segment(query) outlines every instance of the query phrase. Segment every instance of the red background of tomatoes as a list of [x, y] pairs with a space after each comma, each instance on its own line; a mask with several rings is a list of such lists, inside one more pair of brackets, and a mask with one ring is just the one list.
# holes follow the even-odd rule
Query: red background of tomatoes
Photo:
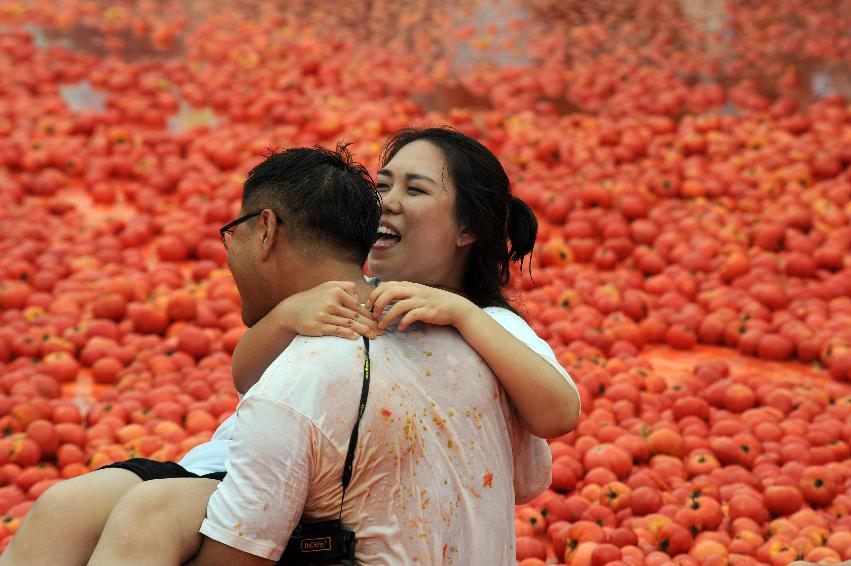
[[351, 2], [326, 10], [298, 0], [280, 8], [268, 3], [149, 2], [1, 1], [0, 6], [0, 469], [0, 544], [7, 544], [34, 499], [55, 482], [134, 455], [172, 460], [205, 439], [237, 405], [229, 368], [230, 354], [244, 329], [216, 229], [234, 217], [245, 172], [271, 148], [351, 140], [358, 157], [374, 169], [381, 141], [407, 124], [451, 124], [485, 142], [507, 167], [515, 192], [533, 207], [541, 222], [530, 273], [514, 268], [509, 295], [539, 335], [547, 340], [579, 386], [584, 412], [575, 432], [551, 441], [554, 464], [551, 490], [516, 511], [517, 558], [525, 564], [764, 564], [851, 559], [851, 386], [851, 171], [851, 115], [848, 103], [851, 12], [840, 2], [571, 2]]

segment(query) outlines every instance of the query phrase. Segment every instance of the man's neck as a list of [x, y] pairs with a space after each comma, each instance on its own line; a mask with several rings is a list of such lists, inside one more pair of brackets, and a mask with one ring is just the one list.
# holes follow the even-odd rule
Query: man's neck
[[355, 284], [358, 295], [359, 302], [364, 303], [373, 289], [365, 280], [361, 268], [349, 263], [340, 263], [323, 261], [321, 265], [317, 265], [300, 271], [296, 279], [292, 281], [296, 288], [295, 292], [302, 292], [329, 281], [349, 281]]

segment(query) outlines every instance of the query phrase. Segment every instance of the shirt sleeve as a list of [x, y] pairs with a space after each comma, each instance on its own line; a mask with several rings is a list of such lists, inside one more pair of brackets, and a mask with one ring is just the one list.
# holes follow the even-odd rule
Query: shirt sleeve
[[506, 394], [502, 391], [501, 396], [502, 411], [506, 418], [513, 459], [513, 481], [516, 505], [528, 503], [549, 487], [552, 482], [552, 455], [547, 441], [530, 433], [523, 425], [517, 411], [511, 403]]
[[246, 397], [237, 410], [238, 433], [232, 442], [226, 477], [211, 497], [200, 532], [207, 537], [247, 553], [271, 560], [278, 560], [301, 516], [305, 503], [317, 453], [314, 426], [306, 417], [283, 403], [258, 395]]
[[518, 315], [506, 309], [497, 307], [488, 307], [482, 310], [514, 336], [545, 359], [563, 376], [578, 395], [578, 390], [570, 375], [557, 360], [555, 354], [547, 342], [539, 337], [529, 325]]
[[[544, 440], [529, 433], [523, 425], [517, 411], [503, 394], [503, 411], [506, 416], [513, 453], [515, 504], [522, 504], [530, 501], [551, 485], [552, 458], [548, 443]], [[578, 395], [578, 391], [568, 372], [560, 365], [548, 344], [538, 336], [522, 318], [506, 309], [500, 308], [487, 308], [483, 310], [509, 332], [549, 362], [568, 382]]]

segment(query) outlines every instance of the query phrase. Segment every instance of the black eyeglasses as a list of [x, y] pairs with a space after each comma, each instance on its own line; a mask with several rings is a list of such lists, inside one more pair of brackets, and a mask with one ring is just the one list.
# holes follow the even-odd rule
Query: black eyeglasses
[[[255, 212], [239, 217], [219, 229], [224, 247], [227, 249], [232, 241], [233, 235], [233, 228], [242, 223], [252, 218], [262, 214], [263, 210]], [[279, 224], [283, 222], [276, 214], [275, 217]]]

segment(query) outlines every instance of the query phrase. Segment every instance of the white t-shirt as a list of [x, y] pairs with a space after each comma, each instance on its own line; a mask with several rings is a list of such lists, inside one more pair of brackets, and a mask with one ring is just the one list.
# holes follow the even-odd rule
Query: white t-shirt
[[[210, 441], [199, 445], [190, 450], [178, 463], [189, 471], [199, 475], [224, 471], [229, 452], [230, 444], [234, 436], [235, 414], [223, 422], [214, 433]], [[559, 371], [576, 391], [576, 387], [566, 370], [558, 363], [552, 350], [546, 342], [535, 334], [531, 328], [521, 317], [507, 309], [496, 307], [485, 307], [484, 311], [514, 336], [548, 361]]]
[[[370, 393], [360, 428], [352, 479], [341, 514], [345, 525], [356, 533], [358, 564], [513, 564], [515, 560], [513, 504], [539, 494], [551, 481], [551, 455], [546, 441], [529, 434], [489, 367], [451, 327], [417, 325], [404, 332], [390, 331], [370, 343]], [[248, 553], [277, 561], [299, 519], [324, 520], [338, 517], [342, 495], [341, 476], [362, 386], [364, 351], [362, 342], [330, 337], [297, 337], [246, 394], [236, 413], [238, 432], [232, 442], [226, 477], [211, 498], [200, 532], [208, 537]]]

